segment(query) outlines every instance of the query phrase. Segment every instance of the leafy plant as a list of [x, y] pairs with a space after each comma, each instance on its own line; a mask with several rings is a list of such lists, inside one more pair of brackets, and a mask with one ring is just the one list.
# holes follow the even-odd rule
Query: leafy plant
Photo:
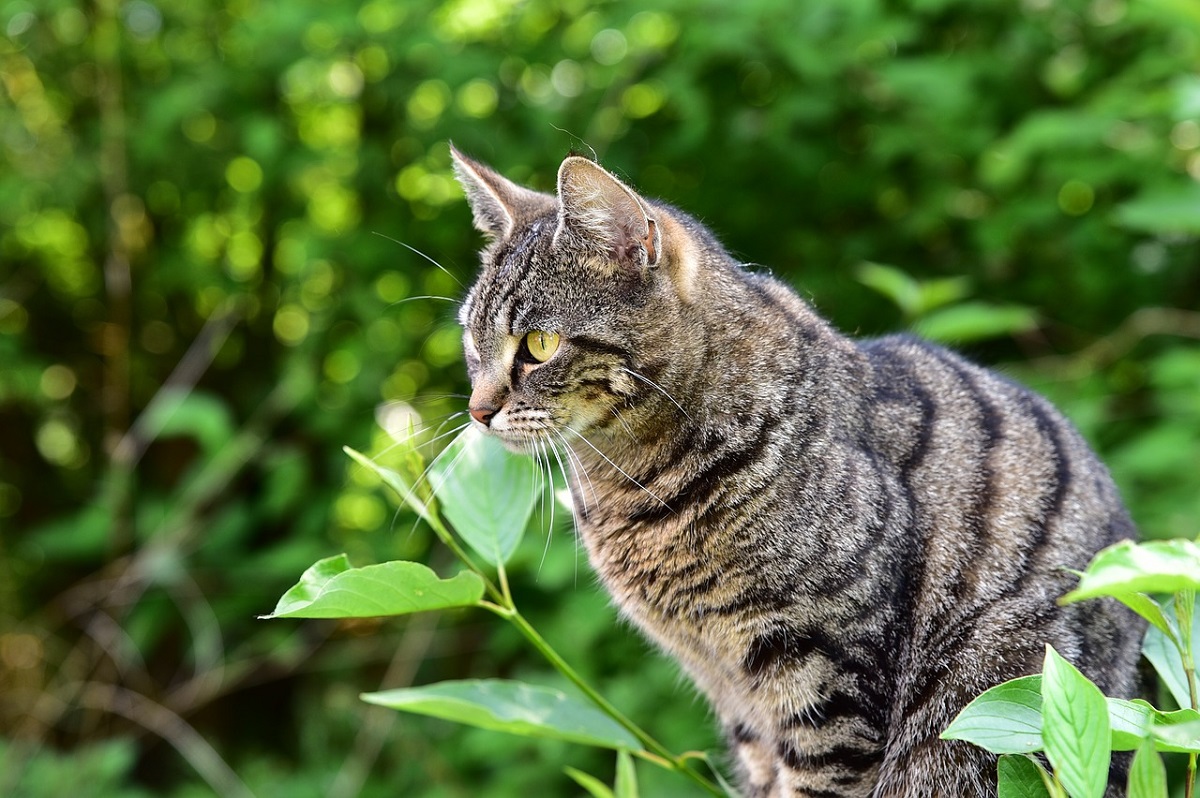
[[[523, 736], [551, 738], [618, 751], [617, 780], [612, 790], [591, 775], [569, 768], [567, 774], [592, 795], [634, 798], [638, 791], [631, 755], [679, 773], [713, 796], [731, 794], [705, 753], [673, 754], [588, 684], [526, 619], [514, 604], [505, 566], [528, 523], [541, 492], [552, 480], [539, 483], [535, 461], [510, 454], [498, 441], [468, 427], [428, 466], [415, 446], [406, 444], [402, 456], [404, 471], [391, 470], [352, 449], [345, 450], [356, 461], [373, 472], [424, 521], [467, 569], [442, 579], [423, 563], [394, 561], [354, 568], [344, 554], [324, 559], [312, 565], [278, 603], [270, 618], [370, 618], [452, 608], [483, 608], [512, 625], [576, 690], [577, 694], [520, 681], [496, 679], [445, 681], [430, 685], [368, 693], [360, 697], [368, 703]], [[708, 775], [692, 766], [693, 760], [705, 764]]]
[[[1107, 596], [1121, 602], [1150, 622], [1142, 648], [1181, 709], [1163, 712], [1145, 701], [1105, 698], [1098, 687], [1048, 645], [1042, 674], [1018, 678], [989, 689], [965, 707], [942, 735], [944, 739], [965, 740], [1000, 755], [998, 772], [1000, 798], [1102, 798], [1106, 788], [1112, 751], [1135, 751], [1127, 784], [1128, 798], [1167, 798], [1166, 770], [1160, 752], [1187, 754], [1186, 797], [1193, 798], [1200, 745], [1200, 704], [1197, 700], [1196, 640], [1200, 637], [1200, 619], [1194, 611], [1196, 590], [1200, 589], [1200, 544], [1182, 539], [1139, 543], [1124, 541], [1099, 552], [1080, 578], [1079, 586], [1061, 599], [1064, 604]], [[1159, 602], [1150, 594], [1172, 594], [1172, 598]]]

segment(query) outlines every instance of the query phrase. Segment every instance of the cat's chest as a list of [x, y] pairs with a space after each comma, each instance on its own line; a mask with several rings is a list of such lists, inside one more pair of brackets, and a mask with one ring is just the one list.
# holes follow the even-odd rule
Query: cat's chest
[[736, 675], [759, 620], [757, 611], [748, 600], [748, 579], [742, 564], [730, 561], [728, 550], [722, 551], [720, 541], [724, 530], [685, 509], [657, 514], [649, 519], [634, 512], [592, 512], [579, 528], [592, 565], [622, 614], [694, 673], [699, 671], [717, 681], [727, 681]]

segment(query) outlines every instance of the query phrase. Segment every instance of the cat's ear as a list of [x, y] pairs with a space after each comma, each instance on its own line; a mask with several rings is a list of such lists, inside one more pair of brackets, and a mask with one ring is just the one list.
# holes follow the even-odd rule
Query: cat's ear
[[621, 264], [639, 269], [657, 264], [661, 247], [661, 235], [658, 224], [644, 202], [629, 188], [608, 172], [584, 157], [572, 156], [563, 161], [558, 174], [558, 192], [560, 207], [559, 235], [566, 229], [600, 247]]
[[531, 219], [553, 208], [554, 201], [552, 197], [520, 186], [506, 179], [488, 167], [464, 155], [451, 144], [450, 149], [456, 178], [463, 188], [473, 213], [475, 227], [486, 235], [494, 239], [503, 239], [510, 234], [518, 221]]

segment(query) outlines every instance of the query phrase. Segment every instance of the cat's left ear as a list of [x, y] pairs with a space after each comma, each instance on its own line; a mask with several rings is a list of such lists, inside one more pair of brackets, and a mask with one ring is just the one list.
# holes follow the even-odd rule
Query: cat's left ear
[[510, 234], [518, 222], [530, 220], [548, 211], [555, 204], [552, 197], [520, 186], [508, 180], [488, 167], [464, 155], [451, 144], [450, 148], [455, 175], [464, 190], [473, 213], [475, 227], [489, 237], [495, 239], [504, 239]]
[[558, 191], [560, 206], [558, 237], [568, 230], [605, 250], [618, 263], [638, 270], [658, 264], [662, 245], [660, 227], [645, 203], [629, 188], [608, 172], [586, 158], [573, 156], [563, 161], [558, 174]]

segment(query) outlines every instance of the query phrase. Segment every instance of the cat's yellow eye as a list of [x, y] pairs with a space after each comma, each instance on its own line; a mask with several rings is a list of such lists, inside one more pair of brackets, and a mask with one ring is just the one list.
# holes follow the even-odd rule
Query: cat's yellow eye
[[539, 330], [529, 331], [525, 338], [525, 342], [531, 356], [539, 363], [546, 362], [558, 349], [560, 337], [557, 333]]

